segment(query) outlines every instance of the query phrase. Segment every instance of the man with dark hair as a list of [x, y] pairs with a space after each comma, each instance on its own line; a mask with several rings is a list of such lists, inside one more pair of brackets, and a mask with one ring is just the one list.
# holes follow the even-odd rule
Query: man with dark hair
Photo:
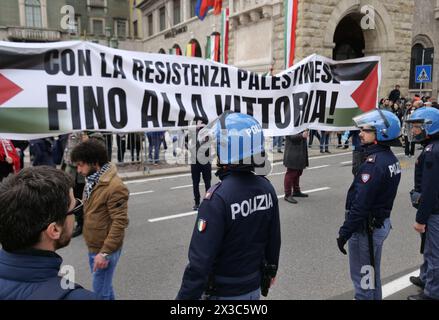
[[396, 84], [395, 89], [392, 90], [389, 95], [389, 100], [393, 102], [394, 103], [399, 99], [401, 95], [400, 90], [400, 86]]
[[93, 277], [93, 290], [101, 299], [110, 300], [116, 299], [112, 285], [112, 279], [121, 253], [124, 237], [125, 229], [128, 225], [128, 204], [129, 192], [117, 173], [115, 165], [109, 163], [105, 146], [94, 138], [77, 145], [71, 152], [71, 160], [77, 167], [77, 171], [86, 178], [86, 182], [83, 199], [84, 203], [84, 216], [83, 235], [89, 251], [89, 262]]
[[66, 173], [47, 166], [41, 166], [24, 169], [16, 175], [9, 176], [0, 185], [0, 243], [3, 248], [0, 252], [0, 300], [56, 300], [60, 299], [75, 300], [96, 299], [95, 295], [91, 292], [71, 283], [67, 286], [66, 279], [57, 276], [63, 259], [55, 251], [68, 245], [71, 239], [74, 223], [74, 215], [82, 205], [81, 201], [73, 197], [72, 181]]

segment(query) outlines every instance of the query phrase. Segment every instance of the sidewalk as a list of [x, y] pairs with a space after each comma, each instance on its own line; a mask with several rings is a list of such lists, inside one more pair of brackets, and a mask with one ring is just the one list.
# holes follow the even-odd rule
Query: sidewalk
[[[190, 165], [167, 164], [162, 161], [159, 165], [155, 166], [151, 164], [133, 163], [118, 163], [117, 166], [120, 178], [125, 181], [146, 178], [164, 176], [169, 175], [190, 173]], [[326, 153], [322, 154], [319, 150], [319, 145], [315, 144], [312, 148], [308, 149], [309, 157], [313, 157], [333, 154], [337, 154], [351, 151], [351, 149], [335, 148], [335, 146], [330, 146], [330, 154]], [[283, 153], [273, 152], [273, 163], [283, 162]]]

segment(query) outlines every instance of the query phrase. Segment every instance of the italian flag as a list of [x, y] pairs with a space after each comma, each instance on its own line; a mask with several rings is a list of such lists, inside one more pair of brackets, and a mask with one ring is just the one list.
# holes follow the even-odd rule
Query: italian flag
[[207, 59], [218, 62], [220, 61], [220, 43], [221, 37], [219, 33], [215, 33], [207, 37], [206, 54], [206, 59]]
[[228, 64], [228, 57], [229, 35], [229, 8], [226, 8], [222, 10], [221, 21], [221, 44], [220, 42], [221, 54], [220, 61], [225, 64]]

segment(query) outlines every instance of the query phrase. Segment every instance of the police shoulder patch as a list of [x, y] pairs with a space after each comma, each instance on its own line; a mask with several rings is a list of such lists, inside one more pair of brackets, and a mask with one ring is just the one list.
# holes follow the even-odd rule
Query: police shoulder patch
[[370, 179], [371, 175], [370, 177], [370, 174], [361, 174], [361, 179], [363, 183], [367, 183]]
[[221, 184], [221, 182], [219, 182], [210, 188], [208, 190], [205, 195], [204, 199], [209, 200], [210, 200], [214, 193]]
[[203, 219], [199, 218], [201, 219], [198, 219], [197, 224], [197, 230], [201, 233], [205, 231], [207, 226], [207, 221]]
[[376, 159], [376, 154], [372, 154], [374, 155], [370, 155], [366, 158], [366, 162], [369, 163], [375, 163]]

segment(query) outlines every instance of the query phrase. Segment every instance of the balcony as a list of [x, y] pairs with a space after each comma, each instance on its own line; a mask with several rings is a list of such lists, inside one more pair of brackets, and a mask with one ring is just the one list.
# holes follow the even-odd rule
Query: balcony
[[279, 1], [273, 0], [240, 0], [238, 1], [233, 1], [233, 5], [231, 10], [230, 17], [234, 22], [240, 25], [245, 25], [256, 22], [263, 19], [267, 19], [273, 16], [274, 5], [280, 5]]
[[19, 41], [40, 42], [44, 42], [61, 41], [61, 32], [57, 30], [51, 30], [34, 28], [20, 27], [8, 27], [7, 30], [8, 39], [12, 41]]
[[104, 0], [89, 0], [88, 5], [89, 7], [100, 8], [106, 8], [106, 1]]

